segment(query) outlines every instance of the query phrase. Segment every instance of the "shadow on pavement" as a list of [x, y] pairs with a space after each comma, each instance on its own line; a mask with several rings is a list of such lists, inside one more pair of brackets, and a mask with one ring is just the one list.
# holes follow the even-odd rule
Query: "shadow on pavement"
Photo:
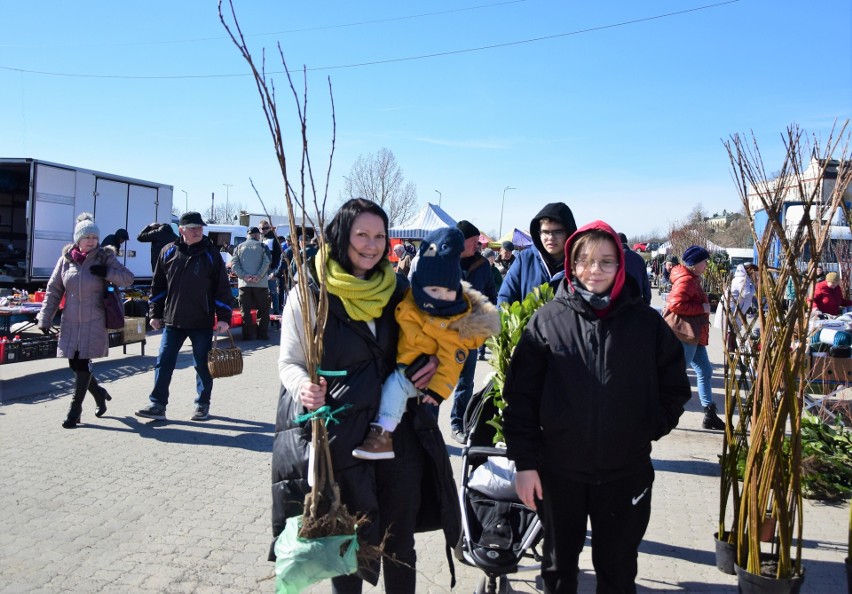
[[720, 476], [719, 463], [699, 460], [668, 460], [653, 458], [653, 465], [656, 472], [669, 472], [713, 477]]
[[[108, 431], [131, 431], [137, 433], [140, 437], [168, 443], [181, 443], [238, 448], [256, 452], [271, 452], [272, 448], [274, 428], [274, 424], [211, 415], [209, 421], [197, 422], [178, 420], [151, 420], [142, 421], [134, 417], [112, 417], [126, 425], [128, 429], [118, 429], [88, 424], [81, 425], [80, 428], [90, 428]], [[224, 431], [234, 434], [220, 433]], [[205, 431], [208, 429], [216, 432]]]

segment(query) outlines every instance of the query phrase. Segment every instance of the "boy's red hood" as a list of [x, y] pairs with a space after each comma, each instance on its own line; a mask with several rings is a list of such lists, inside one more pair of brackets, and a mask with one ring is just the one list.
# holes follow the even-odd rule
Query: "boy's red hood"
[[619, 262], [615, 280], [610, 293], [610, 306], [598, 313], [602, 315], [610, 309], [620, 294], [624, 285], [626, 275], [624, 254], [619, 236], [608, 224], [600, 220], [596, 220], [581, 227], [567, 239], [565, 246], [565, 259], [564, 263], [566, 283], [571, 291], [574, 290], [571, 280], [573, 273], [573, 264], [570, 260], [571, 249], [578, 237], [591, 230], [597, 229], [606, 232], [611, 236], [617, 252]]

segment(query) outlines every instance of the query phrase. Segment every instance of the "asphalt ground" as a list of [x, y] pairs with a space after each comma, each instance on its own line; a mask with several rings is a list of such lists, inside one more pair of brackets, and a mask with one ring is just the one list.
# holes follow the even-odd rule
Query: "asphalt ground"
[[[74, 382], [65, 360], [39, 360], [0, 366], [0, 519], [0, 593], [37, 592], [182, 592], [241, 593], [274, 591], [273, 565], [266, 561], [270, 537], [270, 463], [277, 395], [277, 332], [271, 342], [244, 342], [245, 370], [241, 376], [215, 380], [209, 422], [190, 422], [196, 386], [188, 344], [181, 352], [173, 382], [167, 422], [147, 421], [132, 414], [148, 402], [160, 333], [150, 333], [144, 357], [138, 344], [112, 348], [109, 358], [96, 361], [96, 376], [114, 397], [104, 418], [96, 419], [91, 396], [84, 402], [83, 424], [71, 431], [61, 428]], [[721, 434], [701, 429], [702, 413], [695, 393], [677, 429], [654, 445], [655, 480], [651, 520], [639, 554], [638, 592], [737, 592], [736, 578], [716, 570], [713, 535], [717, 525]], [[804, 502], [804, 593], [845, 593], [848, 503]], [[418, 535], [418, 592], [449, 593], [450, 578], [440, 532]], [[714, 328], [709, 355], [716, 366], [713, 384], [717, 403], [722, 404], [721, 340]], [[456, 562], [457, 592], [473, 592], [484, 573]], [[447, 450], [458, 476], [462, 451], [449, 435], [449, 405], [443, 404], [439, 421], [447, 441]], [[580, 593], [595, 592], [589, 537], [581, 559]], [[535, 569], [510, 575], [510, 592], [537, 592]], [[486, 361], [477, 365], [477, 383], [483, 383], [491, 368]], [[315, 594], [331, 591], [327, 581], [306, 590]], [[380, 586], [364, 592], [383, 592]]]

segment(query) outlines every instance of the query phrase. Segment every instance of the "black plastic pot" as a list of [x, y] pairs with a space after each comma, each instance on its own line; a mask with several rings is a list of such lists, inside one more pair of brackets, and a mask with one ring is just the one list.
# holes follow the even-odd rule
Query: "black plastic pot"
[[737, 545], [727, 542], [730, 532], [725, 532], [722, 539], [718, 539], [718, 533], [714, 533], [716, 557], [716, 565], [717, 569], [724, 573], [731, 575], [735, 574], [734, 566], [736, 561], [736, 553]]
[[738, 582], [738, 592], [741, 594], [798, 594], [804, 579], [804, 575], [797, 576], [787, 579], [781, 579], [753, 574], [742, 568], [738, 565], [735, 565], [735, 570]]

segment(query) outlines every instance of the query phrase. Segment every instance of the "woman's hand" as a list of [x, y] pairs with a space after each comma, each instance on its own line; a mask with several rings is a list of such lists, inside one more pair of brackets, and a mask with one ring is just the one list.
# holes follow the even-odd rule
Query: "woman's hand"
[[439, 402], [437, 400], [430, 396], [425, 394], [422, 394], [422, 402], [425, 403], [430, 404], [434, 406], [439, 406]]
[[539, 474], [537, 470], [526, 470], [516, 472], [515, 484], [516, 492], [521, 500], [526, 506], [535, 511], [536, 509], [535, 499], [543, 500], [541, 483]]
[[299, 392], [299, 398], [303, 406], [309, 411], [314, 411], [325, 405], [326, 398], [327, 382], [322, 376], [319, 380], [319, 385], [313, 383], [308, 380], [302, 383]]
[[[429, 383], [437, 370], [439, 361], [436, 355], [429, 356], [429, 362], [414, 374], [410, 379], [416, 388], [421, 389], [425, 388]], [[438, 404], [433, 401], [436, 405]]]

